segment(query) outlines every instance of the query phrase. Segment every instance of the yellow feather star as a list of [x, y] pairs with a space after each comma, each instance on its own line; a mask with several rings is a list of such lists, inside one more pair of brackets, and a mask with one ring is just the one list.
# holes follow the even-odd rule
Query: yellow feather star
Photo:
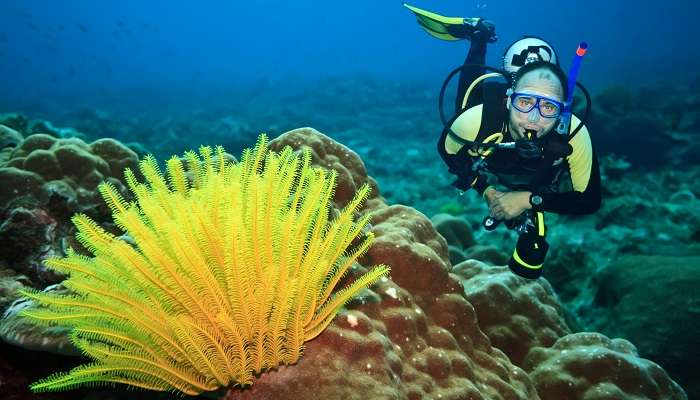
[[66, 257], [47, 260], [46, 266], [69, 276], [63, 283], [72, 293], [66, 296], [25, 290], [24, 295], [37, 301], [42, 307], [24, 312], [25, 317], [38, 324], [70, 326], [72, 342], [94, 361], [67, 372], [58, 372], [31, 385], [34, 392], [69, 390], [77, 387], [119, 383], [154, 390], [171, 390], [193, 395], [227, 386], [252, 384], [254, 374], [284, 364], [296, 363], [306, 342], [322, 333], [348, 299], [389, 272], [388, 266], [378, 265], [346, 287], [334, 293], [335, 286], [357, 258], [368, 249], [374, 237], [369, 232], [351, 252], [347, 249], [367, 224], [368, 216], [355, 221], [353, 216], [370, 191], [365, 185], [335, 219], [329, 220], [330, 203], [335, 187], [336, 172], [310, 166], [310, 152], [298, 158], [289, 147], [278, 153], [267, 150], [267, 136], [261, 135], [254, 149], [244, 151], [241, 162], [227, 162], [222, 148], [201, 147], [199, 153], [186, 152], [187, 169], [177, 156], [167, 161], [165, 178], [153, 157], [146, 157], [139, 165], [146, 182], [139, 182], [131, 170], [125, 172], [126, 181], [136, 200], [128, 204], [111, 184], [100, 185], [100, 191], [117, 225], [133, 239], [135, 246], [113, 236], [85, 215], [73, 216], [78, 239], [92, 254], [92, 258], [70, 251]]

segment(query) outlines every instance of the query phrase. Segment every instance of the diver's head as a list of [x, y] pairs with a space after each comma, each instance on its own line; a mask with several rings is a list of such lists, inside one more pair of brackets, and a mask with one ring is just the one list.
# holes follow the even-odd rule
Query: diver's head
[[505, 50], [503, 57], [503, 66], [504, 70], [511, 74], [515, 74], [521, 67], [531, 62], [542, 61], [548, 62], [559, 65], [559, 60], [552, 46], [547, 42], [540, 38], [532, 36], [527, 36], [514, 42]]
[[527, 64], [519, 69], [513, 78], [513, 87], [509, 91], [509, 97], [507, 101], [509, 130], [514, 139], [529, 139], [540, 138], [555, 128], [563, 110], [564, 102], [566, 98], [566, 85], [567, 79], [563, 71], [557, 65], [544, 61], [536, 61]]

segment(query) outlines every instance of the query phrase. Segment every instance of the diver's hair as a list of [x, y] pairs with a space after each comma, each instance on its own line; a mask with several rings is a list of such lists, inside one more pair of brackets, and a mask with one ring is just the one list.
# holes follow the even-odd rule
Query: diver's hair
[[512, 88], [514, 91], [521, 78], [526, 74], [533, 71], [544, 69], [554, 74], [559, 81], [562, 87], [563, 99], [566, 99], [568, 94], [568, 79], [565, 73], [558, 65], [543, 61], [534, 61], [519, 68], [515, 73], [512, 80]]

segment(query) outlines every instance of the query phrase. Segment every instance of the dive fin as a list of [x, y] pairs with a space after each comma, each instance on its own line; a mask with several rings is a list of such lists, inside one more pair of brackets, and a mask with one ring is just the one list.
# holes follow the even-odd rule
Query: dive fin
[[430, 35], [442, 40], [455, 41], [469, 38], [480, 19], [476, 18], [448, 17], [443, 16], [403, 3], [404, 6], [414, 13], [420, 26]]

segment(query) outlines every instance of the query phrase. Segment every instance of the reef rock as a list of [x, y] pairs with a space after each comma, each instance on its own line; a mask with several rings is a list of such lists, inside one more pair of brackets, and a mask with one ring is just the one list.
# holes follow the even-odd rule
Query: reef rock
[[697, 372], [700, 367], [700, 351], [696, 343], [700, 335], [700, 294], [697, 289], [700, 285], [700, 257], [660, 256], [625, 256], [613, 262], [600, 274], [598, 291], [595, 298], [595, 305], [599, 307], [600, 319], [597, 325], [598, 329], [610, 336], [627, 338], [634, 343], [643, 357], [651, 359], [663, 366], [689, 393], [691, 398], [700, 394], [700, 384], [697, 379]]
[[[364, 212], [372, 212], [372, 231], [376, 236], [375, 243], [362, 260], [362, 264], [371, 265], [380, 262], [392, 266], [391, 278], [380, 281], [365, 298], [352, 303], [317, 339], [309, 343], [302, 358], [297, 365], [283, 367], [262, 375], [250, 389], [230, 389], [226, 399], [307, 399], [311, 398], [374, 399], [538, 399], [529, 378], [499, 350], [491, 346], [488, 338], [479, 328], [474, 308], [467, 301], [457, 276], [450, 274], [446, 243], [426, 217], [412, 208], [375, 201]], [[278, 139], [280, 143], [294, 143], [296, 149], [306, 142], [314, 144], [314, 163], [331, 166], [337, 159], [338, 145], [316, 131], [307, 128], [283, 135]], [[363, 170], [363, 162], [353, 153], [340, 151], [346, 157], [339, 175], [348, 177], [339, 184], [340, 196], [351, 195], [356, 182], [368, 181]], [[329, 154], [329, 161], [322, 157]]]
[[[466, 261], [453, 268], [449, 258], [448, 243], [426, 216], [412, 208], [401, 205], [387, 205], [356, 153], [311, 128], [301, 128], [282, 135], [270, 143], [270, 149], [279, 150], [287, 144], [296, 150], [311, 148], [313, 164], [336, 170], [338, 174], [335, 204], [342, 208], [364, 182], [372, 185], [373, 194], [360, 211], [372, 215], [370, 230], [375, 234], [374, 244], [351, 270], [348, 278], [361, 273], [365, 265], [386, 264], [392, 268], [390, 279], [384, 279], [352, 300], [324, 332], [308, 343], [298, 363], [262, 373], [250, 388], [231, 388], [222, 396], [226, 399], [407, 399], [536, 400], [542, 398], [572, 399], [577, 397], [551, 397], [554, 392], [546, 382], [551, 360], [568, 353], [566, 338], [572, 337], [559, 302], [546, 280], [527, 281], [511, 274], [505, 266], [492, 266], [476, 261]], [[659, 367], [653, 368], [630, 350], [624, 354], [630, 364], [644, 367], [651, 376], [644, 375], [641, 369], [631, 371], [629, 381], [638, 384], [656, 383], [660, 393], [683, 394]], [[573, 384], [580, 393], [598, 393], [601, 382], [613, 382], [626, 393], [638, 393], [621, 385], [616, 370], [603, 370], [596, 381], [588, 376], [599, 371], [593, 368], [576, 374], [582, 378]], [[604, 399], [590, 395], [587, 399]]]
[[467, 300], [474, 306], [479, 320], [479, 326], [486, 334], [494, 346], [505, 352], [515, 365], [521, 366], [523, 359], [533, 347], [549, 347], [562, 337], [572, 332], [566, 322], [564, 308], [546, 279], [529, 280], [513, 274], [507, 266], [491, 266], [475, 260], [469, 260], [455, 266], [452, 272], [461, 278]]
[[98, 204], [100, 197], [96, 190], [97, 185], [106, 180], [125, 192], [122, 180], [124, 167], [130, 167], [137, 171], [138, 159], [134, 152], [112, 139], [102, 139], [89, 144], [77, 138], [61, 139], [45, 134], [35, 134], [28, 137], [13, 151], [5, 164], [0, 170], [0, 180], [8, 183], [0, 195], [0, 209], [19, 202], [44, 205], [48, 203], [55, 194], [67, 197], [66, 202], [77, 199], [77, 203], [83, 204], [87, 203]]
[[619, 399], [642, 400], [687, 400], [686, 394], [668, 375], [663, 369], [653, 362], [639, 357], [634, 346], [629, 341], [622, 339], [610, 339], [599, 333], [582, 332], [564, 336], [548, 348], [541, 347], [533, 348], [524, 361], [523, 367], [527, 370], [535, 384], [542, 400], [580, 399], [585, 400], [615, 400]]

